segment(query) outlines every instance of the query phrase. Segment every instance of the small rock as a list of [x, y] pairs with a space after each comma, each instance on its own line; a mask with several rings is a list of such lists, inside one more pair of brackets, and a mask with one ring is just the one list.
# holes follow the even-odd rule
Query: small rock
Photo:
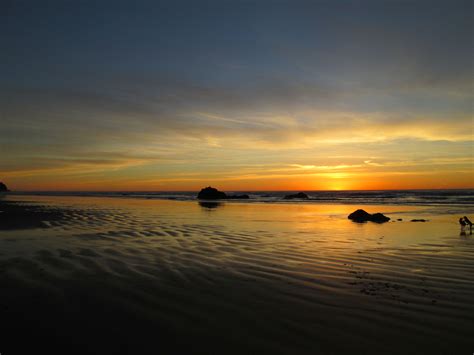
[[366, 210], [359, 209], [349, 215], [348, 218], [355, 222], [361, 223], [369, 221], [380, 223], [389, 222], [390, 218], [380, 213], [371, 214], [365, 211]]
[[300, 193], [287, 195], [283, 198], [286, 199], [309, 199], [309, 196], [306, 194], [302, 192], [298, 192]]
[[370, 221], [378, 223], [382, 223], [387, 222], [391, 219], [390, 218], [386, 216], [381, 213], [374, 213], [376, 214], [372, 214]]

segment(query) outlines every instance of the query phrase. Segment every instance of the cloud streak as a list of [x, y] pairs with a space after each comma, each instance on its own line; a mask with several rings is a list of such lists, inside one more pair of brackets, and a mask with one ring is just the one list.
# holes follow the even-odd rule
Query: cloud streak
[[108, 186], [174, 189], [187, 189], [207, 181], [224, 182], [244, 180], [257, 189], [265, 178], [274, 181], [274, 187], [284, 188], [284, 179], [313, 186], [313, 179], [369, 179], [371, 174], [412, 176], [417, 174], [427, 177], [413, 183], [419, 187], [448, 179], [448, 186], [472, 186], [463, 175], [472, 172], [472, 90], [471, 1], [449, 2], [362, 1], [359, 5], [300, 1], [269, 3], [264, 1], [249, 7], [248, 2], [210, 2], [200, 6], [189, 4], [183, 8], [170, 3], [126, 5], [118, 1], [114, 6], [85, 1], [65, 7], [58, 2], [49, 13], [33, 2], [24, 8], [19, 4], [12, 4], [0, 26], [0, 51], [5, 54], [0, 60], [0, 104], [1, 136], [0, 177], [19, 189], [52, 188], [48, 180], [61, 176], [63, 188], [104, 188]]

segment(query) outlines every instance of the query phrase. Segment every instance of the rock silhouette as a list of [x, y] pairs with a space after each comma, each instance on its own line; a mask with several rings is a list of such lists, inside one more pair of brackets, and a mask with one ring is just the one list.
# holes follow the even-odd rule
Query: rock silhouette
[[298, 192], [300, 193], [287, 195], [283, 198], [286, 199], [309, 199], [308, 195], [302, 192]]
[[369, 221], [380, 223], [389, 222], [390, 218], [380, 213], [371, 214], [361, 209], [359, 209], [349, 215], [348, 218], [355, 222], [362, 223]]
[[210, 187], [203, 188], [198, 194], [197, 198], [203, 200], [210, 200], [229, 199], [250, 199], [249, 195], [245, 194], [239, 195], [228, 195], [225, 193], [215, 188], [208, 186]]
[[215, 188], [213, 188], [209, 186], [210, 187], [203, 188], [198, 194], [198, 199], [207, 200], [211, 200], [226, 199], [227, 195], [223, 192], [222, 192]]
[[9, 190], [6, 185], [2, 182], [0, 182], [0, 192], [8, 192]]

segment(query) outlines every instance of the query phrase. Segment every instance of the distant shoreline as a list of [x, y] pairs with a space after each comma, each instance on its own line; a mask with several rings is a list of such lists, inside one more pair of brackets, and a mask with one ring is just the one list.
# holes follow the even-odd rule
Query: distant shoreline
[[[306, 190], [302, 189], [298, 190], [226, 190], [224, 191], [239, 192], [276, 192], [280, 193], [303, 192], [376, 192], [390, 192], [405, 191], [409, 192], [426, 191], [474, 191], [474, 187], [472, 188], [445, 188], [423, 189], [383, 189], [335, 190]], [[193, 193], [198, 194], [199, 189], [194, 190], [21, 190], [9, 191], [8, 193], [14, 194], [51, 193], [57, 194], [58, 193]]]
[[[360, 205], [388, 205], [453, 206], [474, 206], [474, 189], [451, 189], [443, 190], [369, 190], [325, 191], [304, 191], [310, 198], [306, 199], [298, 199], [284, 200], [285, 195], [295, 191], [225, 191], [232, 193], [240, 193], [244, 192], [249, 195], [250, 199], [216, 200], [222, 203], [248, 203], [307, 204], [337, 204]], [[198, 201], [196, 192], [182, 191], [168, 192], [119, 191], [100, 192], [74, 191], [15, 191], [3, 195], [3, 199], [9, 196], [46, 196], [113, 198], [160, 200], [187, 201]]]

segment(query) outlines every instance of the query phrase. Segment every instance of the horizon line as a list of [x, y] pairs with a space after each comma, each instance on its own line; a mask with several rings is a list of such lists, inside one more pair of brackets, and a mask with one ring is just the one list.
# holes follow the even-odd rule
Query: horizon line
[[[244, 190], [224, 189], [219, 191], [246, 192], [299, 192], [297, 191], [306, 192], [339, 192], [362, 191], [424, 191], [451, 190], [455, 191], [460, 190], [474, 190], [474, 187], [463, 187], [461, 188], [414, 188], [392, 189], [316, 189], [297, 189], [299, 190], [291, 189], [287, 190], [283, 189], [271, 190]], [[3, 193], [32, 193], [36, 192], [47, 193], [67, 193], [73, 192], [77, 193], [81, 192], [86, 193], [111, 193], [115, 192], [126, 193], [150, 193], [173, 192], [198, 192], [200, 189], [194, 190], [11, 190]]]

